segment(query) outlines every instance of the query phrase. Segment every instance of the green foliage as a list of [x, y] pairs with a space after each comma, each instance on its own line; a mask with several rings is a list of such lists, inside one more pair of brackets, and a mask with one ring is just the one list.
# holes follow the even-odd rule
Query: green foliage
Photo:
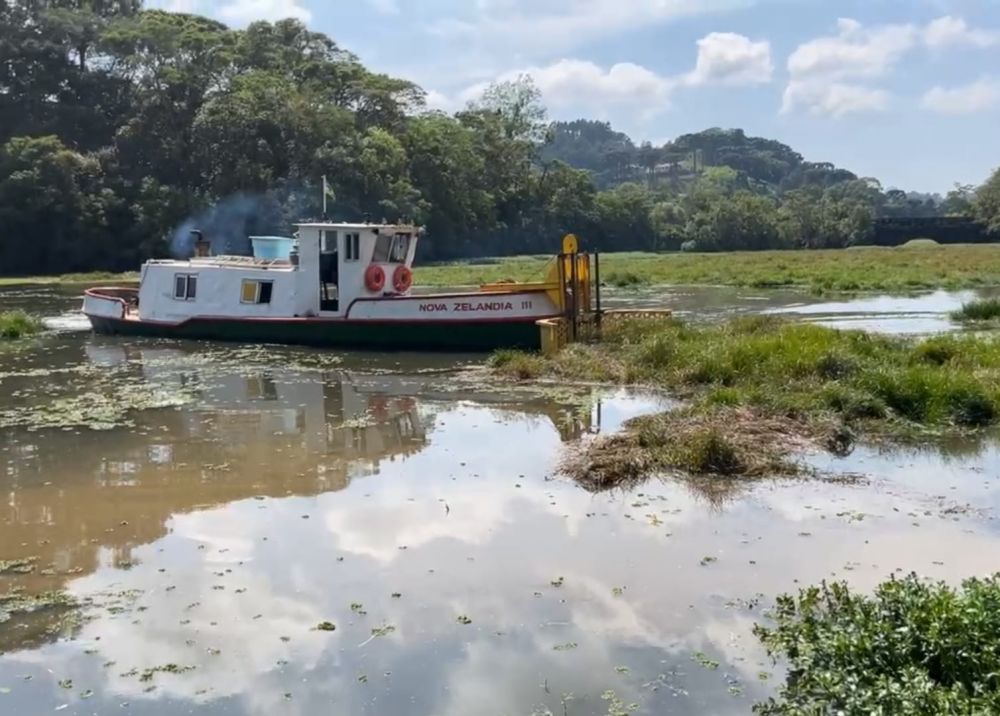
[[17, 339], [40, 332], [43, 328], [41, 321], [34, 317], [22, 311], [11, 311], [0, 313], [0, 339]]
[[968, 322], [977, 322], [994, 320], [1000, 317], [1000, 299], [994, 299], [982, 299], [964, 303], [960, 309], [952, 314], [952, 317], [959, 321]]
[[[691, 252], [660, 254], [635, 252], [603, 253], [601, 257], [601, 279], [612, 285], [612, 279], [629, 274], [639, 277], [644, 284], [719, 285], [754, 287], [796, 287], [819, 293], [869, 291], [907, 292], [932, 288], [960, 289], [1000, 284], [1000, 245], [962, 245], [918, 249], [859, 247], [855, 250], [775, 251], [712, 254]], [[533, 255], [467, 263], [442, 264], [416, 267], [416, 279], [421, 285], [452, 286], [482, 283], [503, 279], [538, 280], [544, 275], [545, 264]], [[549, 251], [557, 250], [558, 242], [554, 240], [539, 247]]]
[[[425, 92], [411, 82], [370, 71], [332, 39], [292, 19], [232, 29], [210, 18], [141, 7], [139, 0], [99, 2], [0, 2], [0, 272], [10, 275], [133, 269], [142, 259], [166, 255], [171, 236], [189, 220], [235, 197], [253, 209], [225, 222], [233, 235], [289, 231], [291, 221], [321, 213], [320, 177], [329, 177], [336, 199], [329, 208], [331, 218], [405, 220], [428, 226], [422, 259], [547, 252], [567, 231], [581, 234], [588, 248], [606, 250], [725, 250], [842, 247], [866, 242], [875, 216], [926, 215], [940, 210], [933, 198], [890, 192], [833, 165], [809, 163], [786, 145], [733, 130], [713, 129], [683, 136], [660, 147], [634, 142], [600, 122], [548, 123], [539, 91], [528, 77], [496, 83], [455, 116], [425, 111]], [[949, 211], [975, 212], [991, 227], [1000, 225], [989, 183], [972, 201], [970, 189], [949, 196]], [[619, 274], [645, 277], [641, 269]]]
[[1000, 234], [1000, 169], [997, 169], [976, 193], [973, 202], [972, 210], [976, 218], [987, 227], [988, 231], [993, 234]]
[[798, 596], [780, 596], [773, 612], [774, 626], [757, 626], [755, 632], [773, 657], [788, 662], [788, 676], [777, 697], [755, 707], [755, 713], [779, 716], [844, 713], [902, 715], [977, 713], [1000, 712], [1000, 656], [996, 636], [1000, 631], [1000, 578], [970, 579], [957, 590], [946, 585], [928, 583], [913, 575], [901, 580], [893, 579], [879, 586], [873, 595], [855, 593], [844, 583], [826, 584], [801, 591]]
[[502, 374], [521, 380], [533, 379], [540, 376], [544, 368], [543, 360], [538, 356], [514, 350], [503, 349], [495, 352], [490, 359], [490, 366]]
[[[689, 399], [696, 415], [710, 415], [720, 406], [745, 408], [816, 424], [831, 420], [879, 431], [975, 428], [995, 424], [1000, 414], [1000, 341], [973, 335], [911, 339], [882, 337], [765, 317], [735, 319], [722, 325], [690, 326], [676, 320], [608, 319], [601, 344], [573, 347], [551, 360], [512, 352], [501, 364], [503, 372], [578, 378], [659, 385]], [[697, 464], [700, 454], [722, 455], [725, 448], [708, 433], [691, 442]], [[530, 360], [530, 369], [517, 363]]]

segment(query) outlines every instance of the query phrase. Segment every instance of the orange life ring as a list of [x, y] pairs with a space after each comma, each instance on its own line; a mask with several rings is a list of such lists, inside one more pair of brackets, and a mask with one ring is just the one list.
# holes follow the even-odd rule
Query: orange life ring
[[366, 288], [370, 291], [376, 293], [381, 292], [385, 286], [386, 278], [384, 270], [376, 264], [372, 264], [366, 270], [364, 276]]
[[393, 287], [397, 293], [405, 293], [412, 287], [413, 279], [412, 272], [406, 265], [400, 265], [395, 270], [393, 277]]

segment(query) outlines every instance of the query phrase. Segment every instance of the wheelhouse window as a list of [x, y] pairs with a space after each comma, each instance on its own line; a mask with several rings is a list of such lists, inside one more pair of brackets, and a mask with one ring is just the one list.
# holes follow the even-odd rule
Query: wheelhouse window
[[273, 281], [243, 280], [241, 290], [241, 303], [246, 304], [271, 304], [273, 293]]
[[360, 234], [356, 233], [345, 233], [345, 261], [356, 261], [360, 260]]
[[409, 253], [411, 235], [402, 233], [391, 236], [389, 235], [379, 235], [376, 240], [375, 249], [373, 255], [373, 263], [405, 263]]
[[394, 263], [405, 263], [409, 254], [411, 237], [409, 234], [400, 233], [395, 235], [390, 260]]
[[197, 275], [181, 274], [175, 274], [175, 285], [174, 296], [175, 300], [183, 300], [192, 301], [196, 299], [197, 287]]
[[376, 238], [375, 246], [372, 259], [373, 263], [387, 263], [392, 249], [393, 237], [388, 235], [380, 234]]
[[335, 253], [339, 236], [337, 231], [322, 231], [321, 253]]

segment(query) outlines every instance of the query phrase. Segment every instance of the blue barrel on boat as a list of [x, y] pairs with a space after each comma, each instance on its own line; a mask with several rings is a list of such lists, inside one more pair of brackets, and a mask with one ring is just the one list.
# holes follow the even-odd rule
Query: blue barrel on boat
[[261, 260], [289, 260], [292, 249], [295, 243], [295, 238], [275, 236], [251, 236], [250, 238], [252, 245], [254, 258]]

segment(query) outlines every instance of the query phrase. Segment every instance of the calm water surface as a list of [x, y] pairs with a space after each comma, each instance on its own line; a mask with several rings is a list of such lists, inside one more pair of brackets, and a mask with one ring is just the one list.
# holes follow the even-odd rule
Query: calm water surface
[[558, 460], [580, 440], [668, 404], [661, 396], [577, 389], [528, 389], [492, 383], [473, 357], [395, 356], [97, 337], [82, 329], [74, 299], [45, 288], [0, 293], [0, 307], [43, 305], [58, 330], [0, 353], [0, 560], [33, 559], [23, 571], [0, 573], [0, 593], [65, 590], [79, 600], [77, 610], [48, 608], [0, 621], [0, 713], [21, 714], [455, 714], [745, 714], [783, 678], [750, 632], [776, 594], [824, 579], [843, 578], [865, 589], [893, 574], [913, 571], [951, 581], [1000, 569], [1000, 453], [992, 442], [956, 442], [923, 451], [885, 452], [866, 447], [843, 459], [815, 456], [820, 468], [866, 475], [865, 480], [744, 483], [710, 496], [671, 480], [654, 480], [630, 492], [591, 495], [558, 476]]

